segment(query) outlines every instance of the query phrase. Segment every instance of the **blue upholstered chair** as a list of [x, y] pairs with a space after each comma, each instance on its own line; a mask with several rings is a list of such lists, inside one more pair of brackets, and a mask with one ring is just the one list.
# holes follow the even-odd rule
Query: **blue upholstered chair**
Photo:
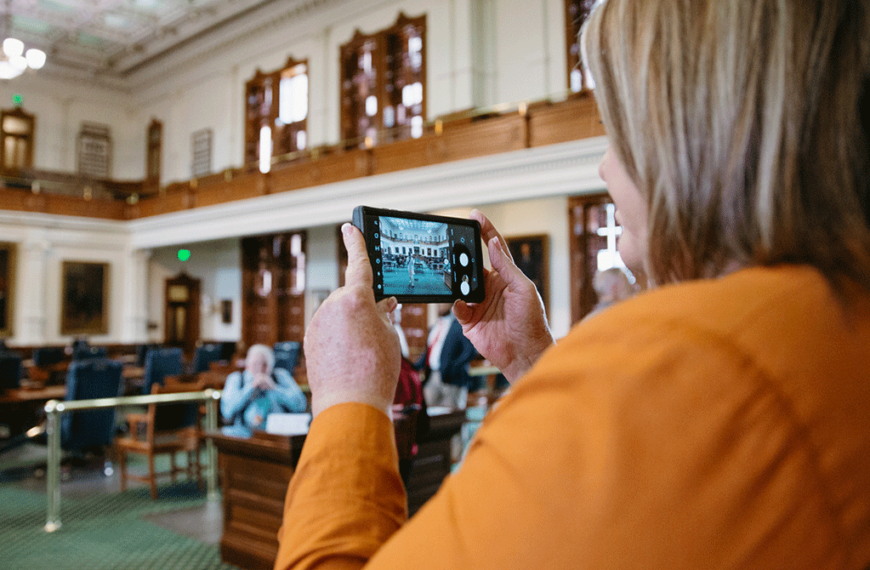
[[137, 356], [136, 365], [138, 367], [144, 367], [146, 360], [148, 352], [153, 349], [159, 348], [159, 345], [155, 343], [147, 343], [143, 344], [138, 344], [136, 347], [136, 358]]
[[222, 359], [222, 349], [221, 345], [208, 343], [198, 347], [195, 350], [192, 369], [193, 374], [209, 371], [211, 363]]
[[142, 394], [151, 394], [153, 385], [157, 384], [163, 386], [164, 384], [164, 378], [168, 375], [180, 375], [183, 371], [182, 367], [183, 357], [181, 348], [154, 348], [149, 350], [146, 356], [144, 370], [144, 382]]
[[0, 352], [0, 393], [12, 389], [18, 388], [22, 374], [22, 355], [18, 353], [10, 351]]
[[[103, 358], [93, 358], [75, 361], [70, 365], [66, 382], [67, 390], [65, 400], [79, 400], [120, 396], [123, 390], [122, 377], [122, 366], [120, 362]], [[115, 408], [80, 411], [64, 414], [61, 420], [61, 446], [66, 450], [79, 452], [102, 449], [112, 443], [115, 430]]]
[[34, 349], [32, 357], [34, 365], [38, 367], [49, 367], [63, 361], [66, 357], [64, 347], [40, 347], [35, 349]]
[[32, 358], [33, 365], [28, 367], [28, 378], [35, 383], [42, 385], [59, 385], [64, 383], [67, 371], [66, 352], [64, 347], [40, 347], [33, 350]]
[[299, 360], [301, 349], [301, 343], [293, 341], [276, 342], [273, 347], [275, 356], [275, 368], [282, 368], [288, 371], [292, 376], [295, 368]]
[[103, 346], [99, 346], [81, 345], [81, 344], [74, 348], [72, 358], [74, 361], [92, 358], [107, 358], [107, 348]]

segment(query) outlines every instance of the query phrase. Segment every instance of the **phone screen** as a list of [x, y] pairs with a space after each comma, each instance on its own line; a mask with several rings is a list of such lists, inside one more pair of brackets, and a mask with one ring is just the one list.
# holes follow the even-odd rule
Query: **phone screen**
[[484, 299], [483, 272], [479, 224], [474, 220], [421, 214], [359, 206], [354, 211], [354, 223], [364, 234], [374, 277], [374, 288], [377, 299], [394, 296], [401, 302], [419, 303], [434, 302], [450, 302], [456, 299], [462, 299], [468, 302], [480, 302]]

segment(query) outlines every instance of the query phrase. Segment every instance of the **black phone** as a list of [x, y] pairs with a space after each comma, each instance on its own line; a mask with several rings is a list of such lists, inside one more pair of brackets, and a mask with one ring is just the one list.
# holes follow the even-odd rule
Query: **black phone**
[[394, 296], [402, 303], [427, 303], [450, 302], [459, 299], [474, 303], [481, 302], [485, 297], [480, 224], [475, 220], [423, 214], [410, 212], [359, 206], [353, 211], [353, 224], [363, 232], [374, 277], [374, 290], [376, 299]]

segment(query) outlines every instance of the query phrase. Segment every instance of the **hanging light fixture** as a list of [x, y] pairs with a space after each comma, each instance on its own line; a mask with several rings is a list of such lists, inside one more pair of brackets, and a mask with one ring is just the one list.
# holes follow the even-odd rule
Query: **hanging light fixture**
[[25, 44], [20, 40], [9, 36], [12, 22], [11, 0], [5, 0], [5, 12], [2, 18], [2, 28], [4, 39], [2, 43], [2, 53], [0, 53], [0, 79], [11, 79], [17, 77], [29, 69], [37, 70], [43, 67], [46, 61], [46, 52], [33, 48], [25, 50]]
[[8, 36], [2, 43], [2, 54], [0, 54], [0, 79], [12, 79], [22, 74], [28, 69], [32, 69], [37, 70], [43, 67], [46, 61], [46, 54], [42, 50], [31, 48], [26, 50], [23, 41]]

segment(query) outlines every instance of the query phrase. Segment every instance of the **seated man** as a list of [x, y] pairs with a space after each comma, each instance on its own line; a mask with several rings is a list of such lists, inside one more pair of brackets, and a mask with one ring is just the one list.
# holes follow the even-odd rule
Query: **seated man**
[[290, 374], [282, 368], [274, 368], [275, 357], [272, 349], [265, 345], [257, 344], [252, 346], [247, 353], [245, 370], [241, 372], [234, 372], [228, 376], [221, 398], [221, 414], [228, 425], [222, 429], [225, 434], [240, 437], [249, 437], [254, 429], [265, 429], [266, 419], [270, 413], [281, 412], [304, 412], [307, 407], [307, 399]]

